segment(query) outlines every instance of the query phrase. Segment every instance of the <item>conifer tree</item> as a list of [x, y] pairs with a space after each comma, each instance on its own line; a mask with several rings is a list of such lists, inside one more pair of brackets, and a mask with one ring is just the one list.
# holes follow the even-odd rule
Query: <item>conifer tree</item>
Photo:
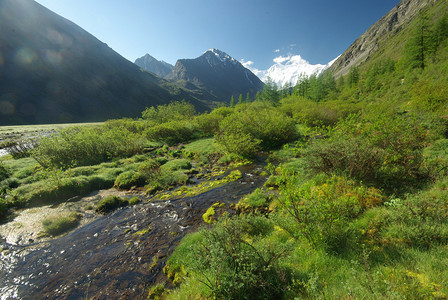
[[240, 94], [238, 100], [238, 104], [242, 104], [243, 102], [243, 96], [244, 95]]
[[246, 101], [245, 99], [246, 103], [250, 103], [251, 101], [250, 93], [248, 92], [246, 95]]
[[279, 95], [277, 84], [270, 78], [269, 77], [265, 85], [261, 94], [261, 98], [266, 101], [270, 101], [277, 102], [279, 99], [280, 93]]
[[234, 107], [235, 105], [235, 100], [233, 94], [231, 97], [230, 103], [230, 107]]
[[426, 64], [427, 57], [434, 48], [433, 44], [434, 45], [431, 41], [431, 33], [428, 24], [428, 20], [426, 16], [422, 16], [424, 17], [420, 17], [418, 24], [412, 36], [408, 41], [405, 46], [405, 50], [404, 57], [405, 61], [409, 68], [419, 68], [423, 70], [425, 68]]
[[448, 17], [446, 14], [436, 23], [433, 34], [433, 38], [434, 46], [437, 48], [444, 40], [448, 38]]

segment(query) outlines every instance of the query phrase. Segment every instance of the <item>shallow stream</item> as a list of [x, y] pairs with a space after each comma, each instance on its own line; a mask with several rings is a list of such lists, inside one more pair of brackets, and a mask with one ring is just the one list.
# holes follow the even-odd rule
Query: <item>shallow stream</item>
[[32, 238], [26, 243], [11, 243], [14, 239], [0, 241], [0, 248], [4, 248], [0, 256], [0, 279], [2, 283], [0, 290], [1, 299], [42, 299], [46, 298], [57, 299], [136, 299], [145, 298], [150, 285], [166, 280], [162, 270], [166, 260], [180, 240], [188, 233], [196, 230], [203, 224], [202, 215], [214, 202], [235, 203], [243, 196], [263, 185], [265, 178], [253, 171], [261, 165], [253, 165], [240, 168], [244, 177], [196, 196], [175, 200], [153, 201], [121, 209], [107, 215], [98, 217], [65, 236], [55, 239], [37, 243]]

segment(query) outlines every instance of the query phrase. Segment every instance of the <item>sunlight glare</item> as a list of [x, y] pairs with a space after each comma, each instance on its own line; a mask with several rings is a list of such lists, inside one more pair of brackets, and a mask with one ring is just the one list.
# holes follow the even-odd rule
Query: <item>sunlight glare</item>
[[26, 47], [21, 47], [17, 52], [15, 57], [18, 62], [24, 65], [29, 64], [31, 64], [37, 57], [37, 56], [34, 50], [31, 49]]

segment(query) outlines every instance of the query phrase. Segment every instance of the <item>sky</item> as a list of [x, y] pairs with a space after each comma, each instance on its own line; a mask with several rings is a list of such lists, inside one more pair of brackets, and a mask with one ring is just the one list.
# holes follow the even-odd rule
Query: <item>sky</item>
[[42, 5], [75, 23], [87, 31], [132, 62], [148, 53], [159, 60], [163, 60], [174, 65], [177, 59], [197, 57], [210, 48], [220, 49], [239, 61], [252, 62], [252, 67], [259, 69], [266, 69], [274, 64], [273, 60], [281, 56], [299, 55], [312, 64], [326, 64], [342, 53], [362, 34], [373, 24], [400, 2], [399, 0], [231, 0], [222, 1], [214, 0], [36, 0]]

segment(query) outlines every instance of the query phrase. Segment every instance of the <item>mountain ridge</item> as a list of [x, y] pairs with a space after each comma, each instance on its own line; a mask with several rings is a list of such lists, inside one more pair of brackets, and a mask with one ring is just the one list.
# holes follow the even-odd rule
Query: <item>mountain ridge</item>
[[349, 47], [333, 64], [328, 70], [337, 78], [348, 74], [352, 67], [358, 66], [366, 61], [374, 53], [379, 49], [382, 42], [401, 31], [404, 25], [415, 17], [420, 11], [422, 9], [431, 3], [435, 3], [437, 0], [403, 0], [376, 22]]
[[155, 58], [149, 54], [148, 53], [143, 56], [143, 57], [136, 59], [134, 63], [143, 69], [149, 72], [151, 72], [162, 78], [166, 76], [171, 72], [174, 67], [174, 66], [162, 60], [160, 61]]
[[236, 97], [241, 94], [246, 95], [248, 92], [253, 98], [258, 91], [261, 91], [264, 85], [261, 80], [248, 69], [243, 66], [242, 64], [226, 53], [217, 49], [213, 48], [206, 51], [199, 57], [192, 59], [179, 59], [176, 63], [172, 72], [165, 77], [167, 79], [190, 89], [196, 87], [201, 90], [205, 90], [219, 102], [229, 102], [232, 95]]

